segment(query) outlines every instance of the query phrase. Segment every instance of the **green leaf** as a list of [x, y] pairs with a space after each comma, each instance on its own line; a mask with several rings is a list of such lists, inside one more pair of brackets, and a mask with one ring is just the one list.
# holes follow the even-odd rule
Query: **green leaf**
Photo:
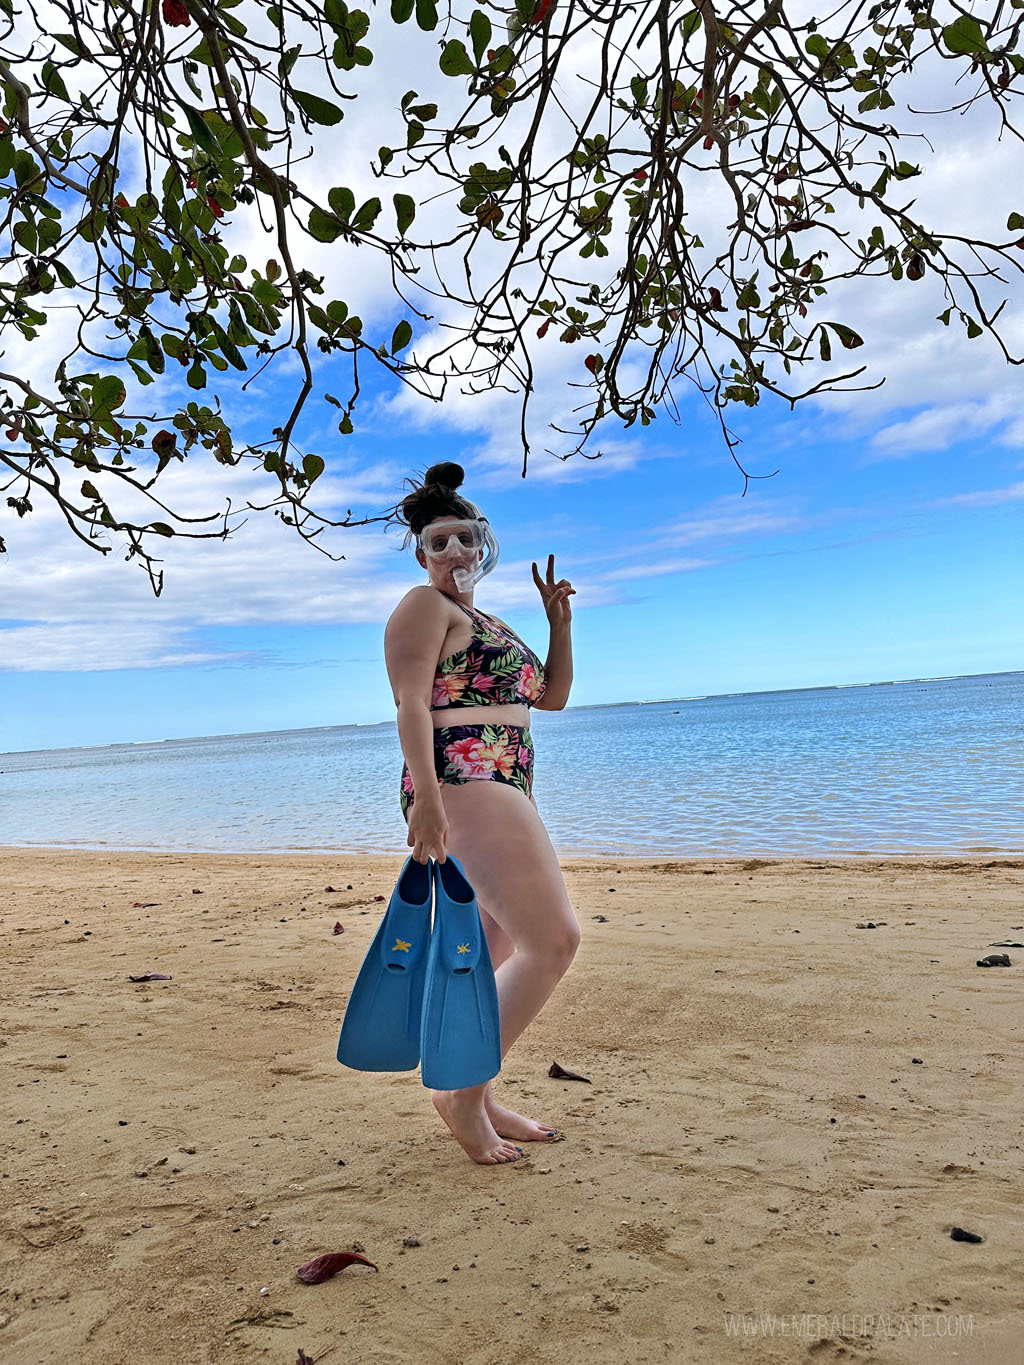
[[351, 225], [358, 231], [370, 231], [381, 211], [381, 202], [379, 198], [375, 197], [365, 202], [359, 209]]
[[160, 522], [155, 522], [150, 524], [147, 529], [156, 534], [166, 537], [172, 537], [175, 533], [172, 527], [166, 523]]
[[307, 454], [303, 459], [303, 471], [309, 483], [313, 483], [323, 472], [325, 465], [324, 460], [320, 457], [314, 454]]
[[1007, 222], [1007, 229], [1012, 231], [1024, 228], [1024, 216], [1016, 212], [1010, 212]]
[[456, 39], [448, 42], [443, 49], [439, 64], [442, 72], [447, 76], [470, 75], [474, 73], [476, 69], [462, 41]]
[[316, 240], [327, 243], [335, 241], [344, 232], [345, 224], [333, 215], [326, 213], [318, 207], [314, 207], [310, 214], [308, 225], [309, 232]]
[[828, 40], [821, 33], [813, 33], [806, 41], [804, 45], [807, 52], [822, 62], [828, 56], [829, 48]]
[[819, 345], [820, 357], [823, 362], [829, 362], [831, 359], [831, 344], [826, 327], [822, 327], [819, 334]]
[[81, 484], [81, 495], [91, 501], [101, 501], [101, 496], [96, 488], [90, 481], [86, 480]]
[[390, 350], [393, 355], [406, 348], [410, 343], [413, 335], [410, 323], [403, 319], [395, 328], [392, 336]]
[[832, 327], [844, 348], [849, 349], [855, 349], [863, 344], [863, 339], [854, 331], [850, 328], [842, 324], [831, 322], [826, 325]]
[[973, 318], [967, 318], [967, 338], [972, 339], [982, 335], [983, 329]]
[[220, 147], [209, 126], [200, 112], [187, 104], [183, 104], [190, 127], [192, 137], [196, 144], [214, 158], [218, 157], [220, 153]]
[[410, 195], [402, 193], [396, 193], [393, 197], [399, 234], [404, 235], [414, 220], [416, 211], [415, 201]]
[[479, 65], [490, 42], [492, 34], [492, 25], [486, 14], [479, 10], [474, 10], [470, 19], [470, 34], [477, 64]]
[[205, 388], [206, 383], [206, 373], [199, 361], [197, 360], [191, 366], [186, 376], [189, 387], [197, 390]]
[[947, 308], [942, 314], [938, 315], [936, 320], [942, 321], [941, 322], [948, 327], [951, 313], [951, 308]]
[[438, 18], [436, 0], [415, 0], [416, 21], [421, 30], [432, 31], [437, 26]]
[[415, 0], [392, 0], [391, 7], [391, 16], [394, 22], [400, 24], [407, 22], [412, 15], [415, 5]]
[[119, 377], [111, 375], [102, 377], [95, 382], [92, 391], [93, 412], [97, 414], [110, 413], [123, 404], [126, 398], [126, 390], [123, 382]]
[[346, 413], [339, 424], [338, 430], [342, 434], [352, 434], [354, 429], [349, 415]]
[[343, 112], [339, 107], [317, 95], [309, 92], [294, 90], [293, 95], [295, 102], [312, 121], [320, 125], [333, 126], [343, 119]]
[[338, 218], [347, 223], [350, 219], [355, 207], [355, 200], [352, 191], [344, 187], [331, 188], [328, 194], [328, 201], [331, 209]]
[[943, 40], [950, 51], [956, 53], [987, 53], [988, 49], [983, 31], [976, 19], [969, 15], [961, 14], [955, 22], [946, 26], [942, 33]]

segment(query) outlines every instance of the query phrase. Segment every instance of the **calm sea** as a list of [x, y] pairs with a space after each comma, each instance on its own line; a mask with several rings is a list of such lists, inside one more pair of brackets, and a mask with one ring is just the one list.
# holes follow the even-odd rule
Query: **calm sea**
[[[535, 797], [560, 855], [698, 856], [1022, 852], [1024, 841], [1024, 672], [968, 677], [614, 705], [531, 713], [536, 752]], [[0, 755], [0, 844], [159, 850], [409, 852], [397, 797], [402, 758], [395, 723]]]

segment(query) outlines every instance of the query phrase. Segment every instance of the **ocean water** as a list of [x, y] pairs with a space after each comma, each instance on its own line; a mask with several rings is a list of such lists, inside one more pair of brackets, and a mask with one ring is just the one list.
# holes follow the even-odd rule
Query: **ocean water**
[[[556, 849], [563, 856], [674, 856], [1004, 853], [1024, 850], [1024, 673], [611, 705], [531, 713], [536, 755], [534, 796]], [[389, 723], [2, 755], [0, 759], [0, 844], [155, 850], [409, 852], [397, 797], [402, 759], [395, 723]]]

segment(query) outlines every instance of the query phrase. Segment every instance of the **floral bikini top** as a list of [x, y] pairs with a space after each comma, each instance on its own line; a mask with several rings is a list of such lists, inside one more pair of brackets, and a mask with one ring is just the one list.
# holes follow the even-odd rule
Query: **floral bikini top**
[[538, 658], [511, 629], [445, 594], [449, 601], [453, 601], [473, 619], [480, 618], [482, 623], [467, 647], [439, 661], [432, 688], [432, 711], [479, 705], [521, 704], [534, 705], [543, 696], [546, 686], [544, 669]]

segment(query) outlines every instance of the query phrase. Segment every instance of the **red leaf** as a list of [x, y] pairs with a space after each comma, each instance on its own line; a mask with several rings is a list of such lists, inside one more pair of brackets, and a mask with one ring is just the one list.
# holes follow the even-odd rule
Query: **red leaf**
[[589, 355], [585, 357], [584, 363], [586, 367], [592, 374], [596, 374], [596, 362], [597, 358], [596, 355]]
[[548, 1072], [549, 1077], [560, 1079], [565, 1079], [579, 1081], [587, 1083], [592, 1083], [589, 1078], [571, 1072], [561, 1067], [559, 1063], [553, 1061]]
[[224, 211], [216, 200], [216, 199], [208, 195], [207, 198], [207, 203], [216, 218], [220, 219], [224, 215]]
[[541, 0], [527, 22], [532, 25], [536, 25], [544, 22], [553, 8], [554, 0]]
[[177, 433], [162, 429], [155, 434], [151, 442], [152, 448], [157, 455], [164, 459], [170, 459], [176, 449]]
[[192, 21], [184, 0], [163, 0], [162, 11], [165, 23], [171, 26], [189, 26]]
[[807, 317], [807, 307], [802, 303], [798, 305], [798, 310], [801, 317]]
[[344, 929], [340, 922], [341, 921], [336, 921], [335, 925], [332, 932], [335, 936], [336, 935], [343, 933]]
[[742, 101], [739, 95], [734, 94], [730, 96], [728, 103], [730, 108], [734, 108], [741, 104]]
[[714, 135], [709, 135], [704, 138], [703, 147], [706, 150], [711, 150], [715, 143]]
[[635, 182], [642, 183], [648, 179], [648, 173], [643, 170], [637, 170], [633, 172], [633, 178]]
[[362, 1263], [376, 1270], [379, 1268], [363, 1256], [352, 1252], [336, 1252], [324, 1254], [314, 1258], [299, 1268], [296, 1273], [300, 1279], [309, 1284], [320, 1284], [353, 1263]]
[[549, 328], [551, 320], [549, 317], [537, 330], [537, 334], [538, 338], [543, 338], [546, 334]]
[[716, 287], [710, 287], [708, 291], [710, 300], [710, 306], [713, 311], [726, 311], [723, 304], [720, 290]]

